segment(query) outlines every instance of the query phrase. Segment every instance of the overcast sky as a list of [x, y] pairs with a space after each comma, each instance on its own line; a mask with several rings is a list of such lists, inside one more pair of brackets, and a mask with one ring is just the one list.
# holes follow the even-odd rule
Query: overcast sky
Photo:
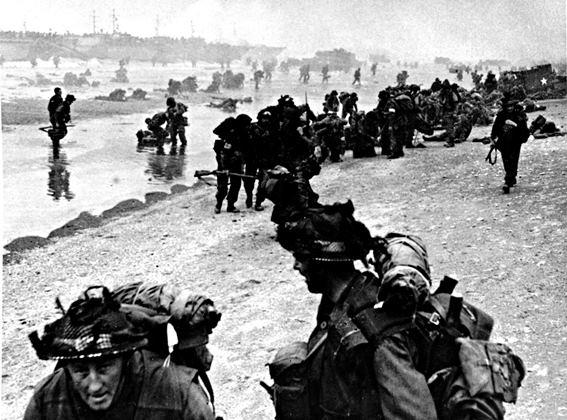
[[368, 53], [386, 50], [403, 59], [427, 59], [436, 56], [447, 56], [457, 60], [476, 60], [481, 58], [530, 59], [564, 59], [566, 55], [566, 0], [314, 0], [73, 0], [5, 0], [0, 18], [0, 30], [23, 30], [24, 24], [28, 30], [82, 33], [92, 32], [92, 16], [95, 12], [97, 30], [112, 31], [111, 11], [115, 10], [120, 31], [140, 36], [152, 36], [156, 34], [156, 24], [159, 20], [158, 34], [178, 37], [196, 35], [211, 41], [242, 42], [286, 47], [289, 56], [308, 56], [317, 50], [343, 47], [356, 53], [363, 60]]

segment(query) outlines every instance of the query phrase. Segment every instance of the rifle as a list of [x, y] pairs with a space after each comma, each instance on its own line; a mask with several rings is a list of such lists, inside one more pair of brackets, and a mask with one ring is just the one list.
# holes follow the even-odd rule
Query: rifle
[[[47, 133], [49, 130], [53, 130], [53, 126], [52, 128], [51, 124], [50, 126], [40, 127], [38, 128], [39, 130]], [[76, 126], [74, 124], [70, 124], [65, 126], [67, 127], [67, 128]], [[56, 130], [59, 128], [55, 128], [54, 130]]]
[[200, 178], [204, 176], [217, 176], [218, 174], [230, 176], [237, 176], [242, 178], [255, 179], [257, 178], [255, 176], [238, 173], [230, 172], [228, 170], [226, 171], [212, 170], [214, 171], [204, 170], [196, 170], [194, 174], [194, 177], [196, 177]]

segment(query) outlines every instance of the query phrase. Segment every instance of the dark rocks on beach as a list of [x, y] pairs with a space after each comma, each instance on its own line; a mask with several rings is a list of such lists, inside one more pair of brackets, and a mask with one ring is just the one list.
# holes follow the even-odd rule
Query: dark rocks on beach
[[135, 199], [130, 199], [121, 202], [112, 208], [103, 212], [101, 217], [106, 219], [122, 215], [122, 214], [144, 208], [147, 205], [139, 200]]
[[24, 236], [16, 239], [4, 246], [4, 248], [11, 252], [19, 252], [35, 248], [42, 247], [46, 245], [50, 242], [47, 238], [36, 236]]
[[68, 222], [61, 227], [52, 231], [48, 236], [48, 238], [68, 236], [75, 234], [79, 230], [96, 227], [100, 226], [102, 222], [101, 218], [97, 216], [94, 216], [88, 212], [82, 212], [78, 217]]
[[152, 192], [145, 194], [145, 201], [147, 205], [150, 205], [159, 201], [166, 200], [169, 196], [169, 194], [165, 192]]

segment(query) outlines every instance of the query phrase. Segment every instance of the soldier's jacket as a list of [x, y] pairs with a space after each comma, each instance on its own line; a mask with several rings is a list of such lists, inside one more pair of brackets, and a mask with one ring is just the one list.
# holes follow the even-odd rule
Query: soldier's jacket
[[498, 138], [497, 146], [500, 150], [508, 148], [515, 145], [519, 145], [527, 141], [530, 133], [527, 123], [527, 116], [525, 112], [519, 110], [509, 113], [503, 110], [497, 114], [492, 128], [491, 137], [494, 138]]
[[326, 333], [325, 342], [315, 354], [309, 366], [309, 393], [313, 418], [322, 419], [423, 419], [436, 419], [435, 406], [424, 377], [417, 370], [413, 362], [418, 353], [415, 344], [408, 345], [409, 341], [403, 331], [408, 325], [392, 319], [392, 328], [400, 327], [401, 332], [395, 333], [381, 347], [369, 343], [347, 314], [349, 307], [349, 297], [360, 284], [377, 282], [376, 277], [369, 273], [361, 273], [352, 281], [351, 286], [334, 306], [329, 302], [322, 301], [317, 316], [318, 325], [311, 335], [308, 344], [308, 350], [313, 349]]
[[89, 420], [101, 419], [140, 420], [152, 419], [159, 420], [179, 419], [212, 420], [214, 416], [207, 402], [207, 397], [195, 378], [196, 370], [174, 365], [163, 367], [163, 359], [148, 351], [144, 350], [135, 352], [125, 365], [123, 373], [124, 383], [110, 408], [104, 412], [104, 416], [99, 412], [91, 411], [72, 388], [70, 376], [65, 369], [58, 369], [38, 385], [24, 416], [24, 420], [72, 420], [76, 419]]

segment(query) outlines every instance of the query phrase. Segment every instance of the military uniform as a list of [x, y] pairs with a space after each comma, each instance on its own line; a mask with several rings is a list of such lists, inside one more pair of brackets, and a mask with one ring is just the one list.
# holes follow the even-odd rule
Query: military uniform
[[496, 146], [501, 153], [503, 164], [505, 171], [505, 184], [504, 188], [505, 192], [509, 191], [509, 188], [516, 185], [518, 165], [520, 154], [522, 144], [526, 142], [530, 134], [527, 124], [527, 116], [520, 106], [514, 106], [513, 112], [505, 109], [499, 112], [496, 117], [492, 128], [491, 139], [497, 139]]
[[169, 106], [166, 111], [167, 118], [169, 123], [169, 128], [171, 143], [171, 154], [175, 153], [177, 144], [177, 138], [178, 134], [181, 143], [182, 151], [187, 146], [187, 140], [185, 134], [185, 126], [187, 125], [186, 118], [182, 115], [187, 111], [187, 107], [181, 103], [174, 103], [173, 105]]
[[150, 352], [143, 350], [134, 353], [127, 363], [123, 376], [123, 384], [111, 407], [103, 413], [90, 410], [73, 391], [69, 376], [64, 368], [58, 369], [38, 385], [24, 415], [24, 420], [72, 420], [76, 419], [93, 420], [101, 418], [127, 420], [151, 420], [190, 419], [200, 420], [215, 419], [208, 403], [207, 397], [197, 381], [195, 369], [173, 365], [164, 368], [162, 358]]

